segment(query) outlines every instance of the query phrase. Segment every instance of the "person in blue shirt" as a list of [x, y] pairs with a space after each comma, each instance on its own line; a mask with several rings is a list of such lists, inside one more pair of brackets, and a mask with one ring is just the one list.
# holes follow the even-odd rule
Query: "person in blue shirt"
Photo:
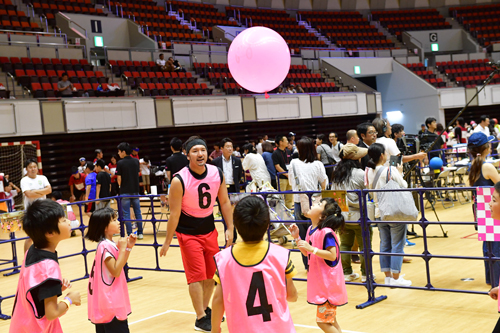
[[273, 151], [274, 151], [273, 146], [270, 142], [264, 141], [262, 144], [262, 149], [263, 151], [262, 156], [264, 160], [271, 179], [271, 184], [273, 188], [277, 189], [276, 174], [276, 170], [272, 159], [272, 155]]
[[[88, 161], [86, 165], [85, 174], [86, 172], [85, 185], [86, 190], [85, 195], [85, 201], [92, 200], [96, 199], [96, 178], [97, 174], [94, 171], [94, 165], [92, 162]], [[95, 202], [91, 202], [86, 205], [85, 213], [90, 216], [95, 209]]]

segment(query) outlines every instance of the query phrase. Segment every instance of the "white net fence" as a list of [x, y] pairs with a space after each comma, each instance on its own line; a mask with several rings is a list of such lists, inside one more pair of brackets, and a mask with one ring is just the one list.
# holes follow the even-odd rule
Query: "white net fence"
[[[23, 169], [25, 168], [25, 164], [28, 159], [33, 159], [37, 160], [37, 147], [33, 144], [20, 144], [6, 145], [3, 143], [0, 147], [0, 172], [9, 177], [8, 180], [13, 183], [18, 187], [20, 187], [20, 182], [23, 176]], [[22, 206], [22, 194], [20, 193], [15, 198], [16, 207]]]

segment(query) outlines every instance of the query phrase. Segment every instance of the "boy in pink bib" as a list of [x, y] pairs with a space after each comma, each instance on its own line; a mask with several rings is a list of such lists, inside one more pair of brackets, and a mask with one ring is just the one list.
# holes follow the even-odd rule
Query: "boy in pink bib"
[[243, 241], [218, 253], [214, 256], [217, 267], [217, 271], [214, 277], [217, 283], [212, 305], [212, 333], [219, 333], [224, 311], [226, 311], [229, 332], [245, 333], [276, 332], [288, 333], [296, 332], [292, 321], [287, 302], [296, 302], [297, 294], [292, 278], [296, 273], [295, 268], [289, 257], [290, 252], [286, 249], [263, 240], [264, 235], [268, 229], [270, 221], [269, 210], [265, 202], [260, 197], [250, 196], [241, 200], [236, 206], [233, 217], [234, 223]]
[[126, 279], [123, 269], [128, 259], [130, 252], [136, 241], [136, 235], [132, 234], [126, 238], [120, 238], [117, 246], [112, 239], [113, 235], [120, 232], [120, 224], [114, 211], [109, 207], [94, 211], [89, 221], [89, 226], [86, 238], [92, 241], [99, 242], [89, 280], [88, 291], [88, 318], [96, 327], [96, 333], [103, 333], [109, 332], [118, 333], [129, 333], [127, 318], [131, 311], [130, 303]]
[[312, 206], [306, 217], [310, 218], [312, 223], [307, 232], [305, 241], [300, 239], [298, 226], [293, 225], [290, 230], [298, 245], [299, 249], [309, 260], [309, 270], [307, 282], [307, 300], [310, 304], [317, 305], [317, 324], [324, 332], [333, 333], [340, 333], [341, 329], [336, 318], [337, 307], [347, 304], [347, 295], [340, 255], [339, 243], [335, 232], [343, 229], [345, 222], [338, 204], [331, 198], [324, 198], [318, 203]]
[[9, 332], [14, 333], [56, 333], [63, 332], [58, 318], [65, 314], [72, 304], [80, 305], [80, 292], [69, 292], [62, 302], [58, 302], [58, 298], [64, 290], [71, 287], [69, 281], [62, 278], [57, 255], [56, 248], [59, 242], [70, 237], [71, 231], [70, 223], [65, 217], [64, 209], [58, 203], [45, 199], [41, 199], [32, 203], [25, 213], [23, 221], [23, 229], [34, 243], [26, 253], [21, 270]]

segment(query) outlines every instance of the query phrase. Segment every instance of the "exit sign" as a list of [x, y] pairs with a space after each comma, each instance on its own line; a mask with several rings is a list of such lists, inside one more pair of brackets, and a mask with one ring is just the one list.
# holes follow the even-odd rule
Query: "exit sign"
[[354, 74], [361, 74], [361, 70], [360, 66], [354, 66]]

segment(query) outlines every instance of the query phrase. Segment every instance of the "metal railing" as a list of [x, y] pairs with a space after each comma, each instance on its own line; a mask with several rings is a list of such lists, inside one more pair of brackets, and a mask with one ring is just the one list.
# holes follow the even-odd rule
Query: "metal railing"
[[56, 53], [56, 57], [59, 58], [59, 49], [60, 47], [65, 48], [82, 48], [82, 54], [85, 59], [86, 57], [86, 49], [85, 45], [64, 44], [56, 43], [44, 43], [34, 42], [12, 41], [6, 42], [0, 41], [0, 44], [7, 44], [11, 46], [15, 45], [24, 46], [26, 47], [27, 51], [27, 56], [31, 59], [30, 50], [33, 47], [39, 47], [43, 48], [44, 47], [51, 48], [55, 49]]

